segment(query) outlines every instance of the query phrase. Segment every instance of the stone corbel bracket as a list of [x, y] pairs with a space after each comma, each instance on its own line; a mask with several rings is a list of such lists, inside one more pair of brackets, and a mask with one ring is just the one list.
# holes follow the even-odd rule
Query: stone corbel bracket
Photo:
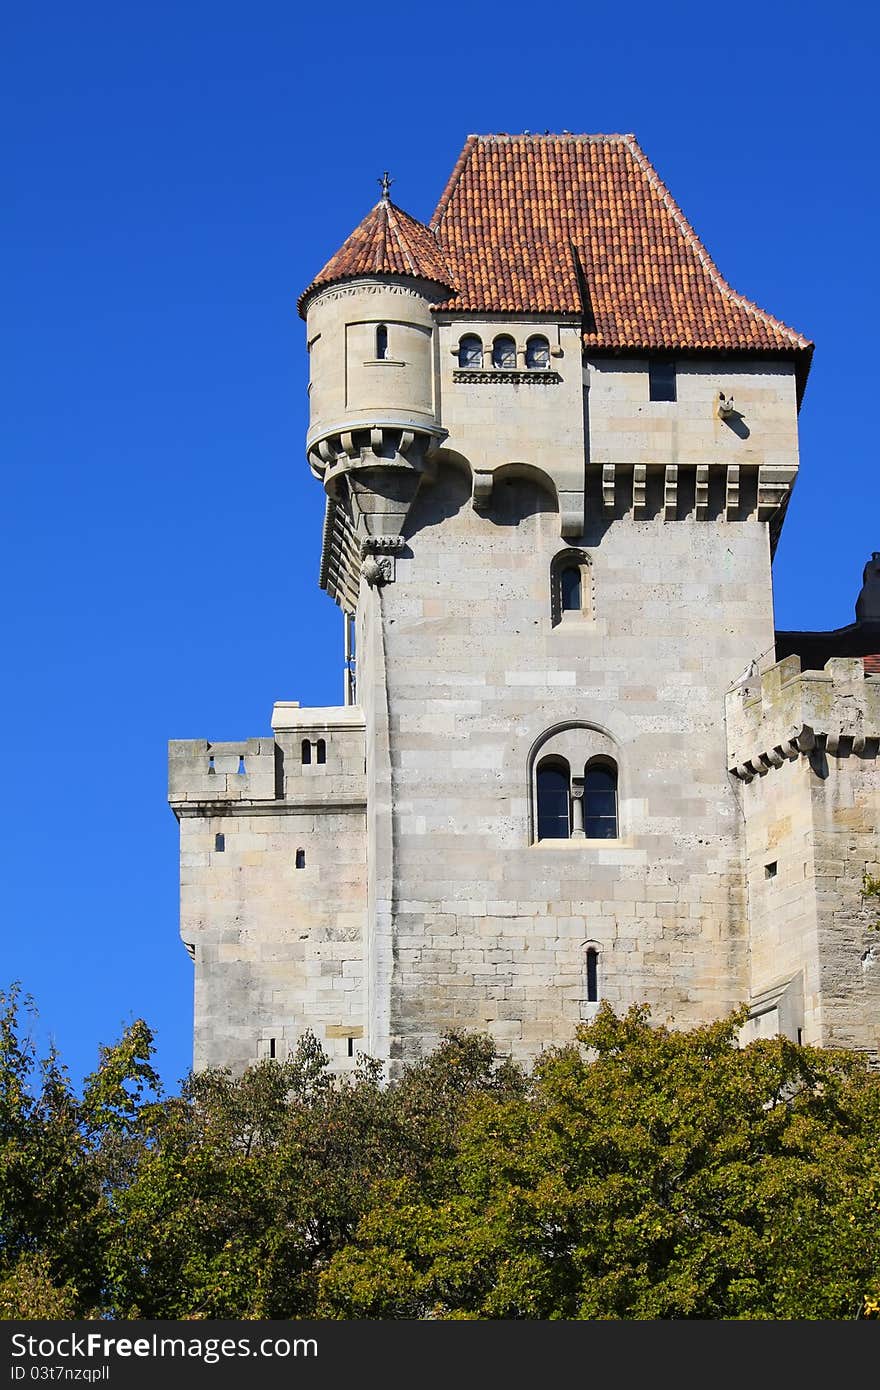
[[486, 510], [490, 505], [493, 488], [494, 476], [491, 470], [483, 470], [475, 469], [473, 473], [472, 494], [472, 503], [474, 510], [480, 512]]
[[363, 537], [360, 543], [361, 561], [361, 573], [371, 588], [396, 580], [396, 557], [405, 547], [404, 537], [394, 535]]
[[817, 737], [813, 729], [804, 724], [799, 730], [793, 731], [790, 737], [770, 750], [758, 753], [744, 762], [730, 768], [730, 773], [745, 783], [750, 783], [756, 777], [763, 777], [772, 769], [781, 767], [788, 761], [795, 761], [801, 754], [808, 755], [816, 748]]
[[763, 777], [772, 769], [783, 766], [786, 761], [795, 761], [801, 754], [809, 756], [818, 749], [823, 750], [832, 757], [876, 757], [880, 748], [880, 738], [865, 733], [863, 728], [856, 725], [832, 729], [827, 732], [816, 732], [808, 725], [803, 725], [800, 730], [794, 733], [789, 739], [769, 750], [757, 754], [742, 763], [730, 768], [730, 772], [740, 780], [747, 783], [758, 777]]

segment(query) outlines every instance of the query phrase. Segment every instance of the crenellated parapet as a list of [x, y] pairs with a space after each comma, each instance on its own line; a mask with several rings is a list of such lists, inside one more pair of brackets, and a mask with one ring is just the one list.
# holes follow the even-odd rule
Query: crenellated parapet
[[761, 674], [747, 677], [725, 696], [729, 770], [741, 781], [748, 782], [801, 757], [824, 751], [832, 756], [877, 757], [880, 750], [880, 678], [866, 674], [862, 659], [838, 658], [830, 660], [822, 671], [802, 671], [800, 658], [793, 654]]
[[173, 807], [189, 802], [215, 802], [272, 801], [276, 796], [276, 747], [273, 738], [256, 738], [238, 742], [211, 743], [205, 740], [174, 740], [169, 743], [169, 800]]
[[169, 745], [169, 801], [177, 816], [204, 816], [279, 813], [328, 810], [363, 809], [366, 795], [365, 784], [364, 723], [362, 711], [355, 706], [301, 708], [296, 702], [279, 702], [274, 706], [272, 722], [274, 736], [235, 742], [211, 742], [204, 740], [174, 740]]

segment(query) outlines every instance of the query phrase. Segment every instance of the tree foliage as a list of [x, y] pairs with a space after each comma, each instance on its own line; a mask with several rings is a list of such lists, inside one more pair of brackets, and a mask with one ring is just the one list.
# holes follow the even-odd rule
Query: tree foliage
[[334, 1076], [318, 1042], [307, 1033], [288, 1062], [263, 1062], [238, 1079], [221, 1070], [192, 1075], [177, 1096], [161, 1097], [147, 1025], [134, 1023], [75, 1095], [57, 1056], [38, 1061], [21, 1025], [22, 1001], [14, 991], [0, 1002], [0, 1317], [281, 1318], [849, 1318], [876, 1315], [880, 1292], [880, 1078], [853, 1054], [795, 1046], [782, 1038], [737, 1046], [741, 1015], [687, 1032], [652, 1026], [645, 1009], [618, 1017], [606, 1006], [569, 1046], [544, 1053], [530, 1073], [498, 1057], [486, 1036], [449, 1034], [436, 1051], [385, 1085], [378, 1065], [365, 1057], [350, 1075]]

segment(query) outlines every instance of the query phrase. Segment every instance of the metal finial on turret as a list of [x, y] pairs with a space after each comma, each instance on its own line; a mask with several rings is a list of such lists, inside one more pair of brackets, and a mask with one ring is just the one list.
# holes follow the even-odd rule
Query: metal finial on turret
[[390, 186], [394, 181], [390, 176], [389, 171], [384, 171], [383, 175], [376, 181], [380, 183], [382, 192], [382, 201], [390, 201]]

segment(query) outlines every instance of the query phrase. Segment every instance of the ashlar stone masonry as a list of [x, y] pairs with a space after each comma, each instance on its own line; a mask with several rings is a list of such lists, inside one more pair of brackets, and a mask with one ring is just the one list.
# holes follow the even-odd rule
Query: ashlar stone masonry
[[631, 136], [470, 137], [429, 227], [382, 198], [301, 296], [311, 373], [307, 460], [328, 497], [320, 582], [344, 613], [349, 681], [338, 709], [275, 704], [270, 735], [239, 744], [171, 743], [169, 796], [181, 829], [181, 934], [195, 963], [195, 1064], [243, 1068], [264, 1056], [283, 1057], [306, 1028], [315, 1032], [342, 1071], [364, 1050], [394, 1067], [429, 1050], [450, 1027], [490, 1031], [501, 1049], [523, 1059], [569, 1039], [605, 998], [617, 1009], [646, 1001], [657, 1019], [685, 1027], [750, 1003], [747, 1036], [773, 1034], [876, 1053], [880, 1042], [880, 939], [862, 893], [865, 873], [880, 874], [880, 676], [869, 674], [880, 646], [868, 570], [856, 623], [833, 634], [775, 634], [770, 560], [798, 469], [797, 416], [813, 345], [740, 296], [725, 282]]

